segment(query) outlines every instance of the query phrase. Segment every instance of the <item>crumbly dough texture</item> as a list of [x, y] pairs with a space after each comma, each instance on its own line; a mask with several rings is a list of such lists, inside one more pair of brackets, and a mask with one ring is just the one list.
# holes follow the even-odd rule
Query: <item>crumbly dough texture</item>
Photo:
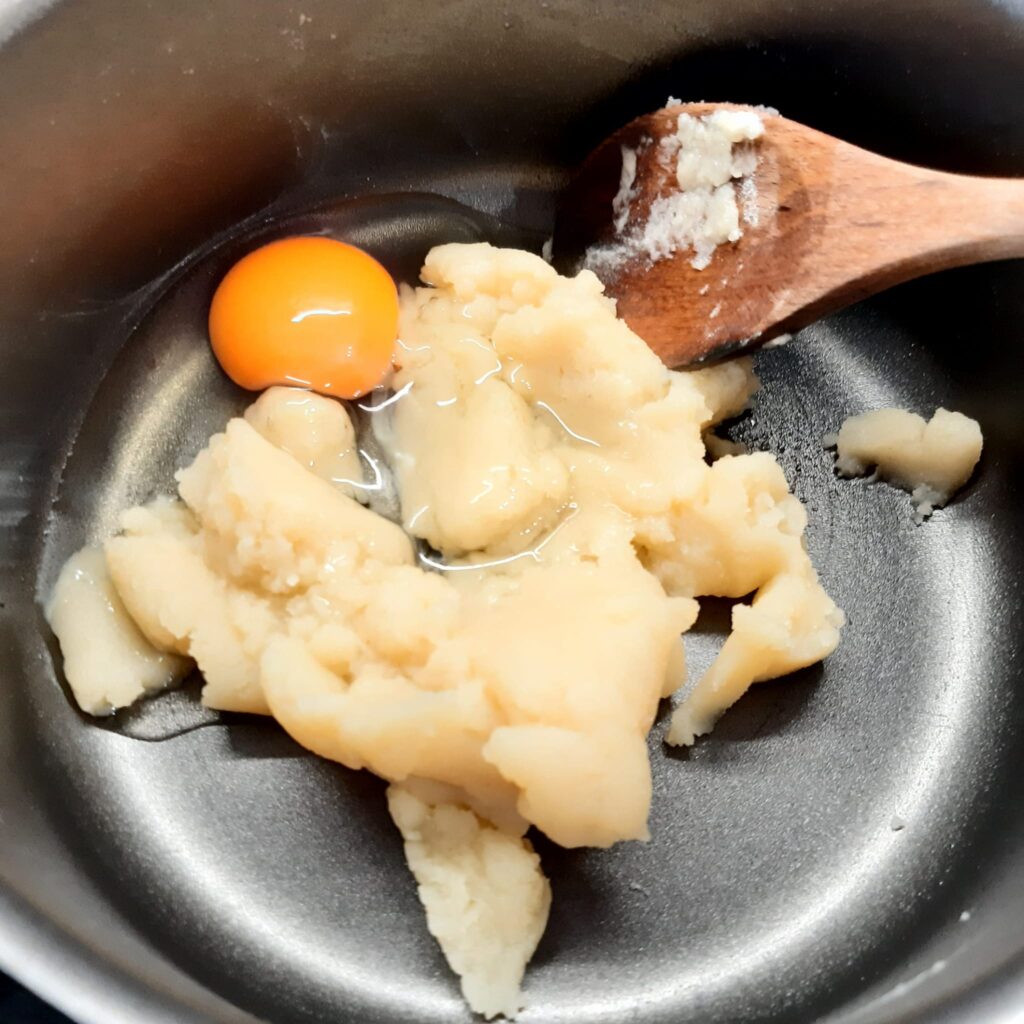
[[743, 234], [742, 222], [757, 226], [756, 188], [752, 176], [758, 161], [753, 143], [764, 134], [764, 124], [756, 110], [717, 110], [698, 118], [685, 112], [678, 114], [675, 131], [658, 141], [657, 159], [666, 169], [671, 168], [677, 187], [654, 199], [642, 222], [632, 214], [636, 197], [637, 155], [655, 143], [649, 138], [642, 141], [638, 151], [622, 145], [620, 187], [612, 202], [613, 242], [592, 246], [585, 255], [584, 266], [603, 276], [614, 275], [623, 265], [638, 260], [649, 265], [683, 252], [692, 251], [689, 264], [698, 271], [707, 268], [718, 245], [739, 241]]
[[929, 422], [905, 409], [885, 408], [853, 416], [844, 421], [838, 434], [826, 438], [827, 446], [837, 446], [836, 468], [843, 476], [860, 476], [876, 467], [880, 476], [911, 493], [916, 521], [920, 522], [948, 501], [970, 478], [981, 456], [983, 439], [979, 423], [963, 414], [938, 408]]
[[403, 837], [407, 861], [418, 885], [419, 897], [426, 910], [428, 926], [458, 977], [467, 1003], [489, 1019], [500, 1014], [512, 1018], [522, 1007], [520, 985], [527, 965], [545, 929], [551, 901], [550, 884], [541, 871], [540, 860], [527, 840], [502, 832], [467, 809], [430, 799], [403, 786], [391, 785], [387, 794], [390, 813]]
[[[757, 383], [746, 361], [690, 373], [669, 372], [621, 320], [591, 272], [566, 280], [535, 255], [478, 244], [435, 247], [423, 267], [424, 288], [402, 290], [401, 364], [392, 386], [401, 398], [372, 415], [396, 480], [404, 530], [354, 501], [343, 465], [353, 444], [341, 404], [312, 395], [296, 415], [294, 394], [275, 389], [217, 436], [177, 478], [180, 499], [125, 512], [122, 533], [106, 542], [106, 562], [126, 619], [149, 643], [149, 657], [194, 658], [206, 680], [202, 700], [212, 707], [272, 714], [300, 744], [352, 768], [368, 768], [399, 786], [391, 800], [432, 924], [472, 1006], [486, 1013], [515, 1010], [515, 987], [547, 913], [533, 855], [519, 838], [530, 824], [569, 848], [647, 838], [651, 783], [646, 739], [660, 699], [676, 693], [686, 677], [681, 635], [694, 623], [700, 596], [755, 597], [734, 609], [733, 629], [717, 661], [674, 712], [667, 741], [689, 744], [755, 681], [786, 673], [825, 657], [837, 644], [842, 616], [819, 584], [801, 539], [807, 518], [774, 459], [764, 452], [705, 461], [704, 432], [745, 406]], [[69, 618], [53, 619], [68, 664], [74, 664], [85, 640]], [[68, 677], [87, 710], [104, 666], [95, 665]], [[495, 887], [496, 871], [527, 896], [516, 914]], [[443, 805], [400, 795], [428, 783], [446, 794]], [[455, 891], [480, 893], [480, 915], [466, 914]], [[465, 856], [445, 838], [457, 833], [486, 860]], [[312, 436], [310, 423], [333, 424]]]

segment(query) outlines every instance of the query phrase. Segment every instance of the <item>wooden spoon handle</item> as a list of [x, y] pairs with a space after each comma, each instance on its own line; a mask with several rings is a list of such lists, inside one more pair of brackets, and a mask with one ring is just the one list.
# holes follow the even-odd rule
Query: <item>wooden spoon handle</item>
[[934, 220], [924, 225], [919, 237], [935, 244], [934, 259], [948, 261], [929, 269], [1000, 259], [1024, 257], [1024, 180], [971, 177], [919, 171], [918, 195], [927, 210], [930, 204], [934, 209]]
[[[768, 118], [762, 161], [757, 172], [759, 227], [750, 229], [737, 246], [736, 257], [744, 268], [743, 304], [730, 310], [729, 280], [715, 280], [705, 294], [707, 350], [713, 349], [712, 335], [724, 343], [745, 337], [760, 340], [798, 330], [825, 315], [892, 286], [929, 273], [977, 262], [1024, 256], [1024, 180], [990, 179], [938, 172], [885, 158], [779, 117]], [[668, 363], [684, 361], [670, 347], [663, 353]], [[748, 328], [739, 334], [730, 322], [743, 322]], [[625, 296], [628, 321], [631, 296]]]
[[[791, 321], [782, 330], [805, 325], [826, 309], [831, 310], [920, 275], [972, 263], [1024, 256], [1024, 181], [971, 177], [931, 171], [868, 154], [842, 142], [833, 149], [834, 161], [824, 170], [833, 180], [820, 194], [828, 195], [815, 242], [830, 255], [827, 263], [810, 269], [801, 286], [790, 295], [791, 309], [777, 312]], [[784, 219], [785, 208], [775, 214]]]

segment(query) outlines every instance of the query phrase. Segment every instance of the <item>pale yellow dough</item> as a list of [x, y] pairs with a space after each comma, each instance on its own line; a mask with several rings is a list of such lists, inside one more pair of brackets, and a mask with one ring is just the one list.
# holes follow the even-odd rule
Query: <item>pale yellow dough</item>
[[[837, 644], [842, 616], [820, 586], [801, 540], [806, 518], [774, 459], [766, 453], [727, 455], [707, 464], [703, 436], [714, 423], [743, 409], [757, 383], [746, 361], [693, 373], [671, 373], [624, 324], [590, 272], [566, 280], [533, 254], [480, 244], [438, 246], [426, 259], [423, 288], [402, 290], [400, 366], [392, 386], [399, 398], [371, 415], [397, 483], [405, 531], [352, 500], [353, 436], [342, 407], [332, 400], [274, 390], [217, 436], [178, 477], [180, 500], [126, 512], [123, 533], [105, 544], [109, 571], [124, 607], [152, 646], [148, 653], [193, 657], [206, 678], [203, 700], [212, 707], [271, 713], [302, 745], [353, 768], [368, 768], [404, 788], [392, 790], [391, 809], [402, 830], [432, 926], [473, 1007], [487, 1013], [516, 1009], [518, 979], [543, 926], [548, 900], [533, 855], [518, 837], [532, 824], [565, 846], [603, 846], [647, 837], [651, 782], [646, 739], [659, 703], [685, 682], [682, 634], [693, 624], [701, 595], [756, 596], [734, 610], [734, 629], [719, 658], [674, 714], [668, 742], [689, 744], [755, 681], [780, 675], [826, 656]], [[467, 914], [453, 891], [479, 893], [479, 915]], [[427, 784], [444, 799], [406, 796]], [[511, 912], [512, 891], [522, 890], [524, 905]], [[53, 621], [63, 643], [73, 627]], [[408, 535], [425, 541], [419, 560]]]
[[915, 518], [920, 521], [947, 502], [952, 495], [967, 482], [981, 456], [983, 439], [979, 423], [963, 414], [938, 408], [929, 422], [905, 409], [890, 408], [871, 411], [846, 419], [836, 437], [825, 439], [837, 446], [837, 469], [845, 476], [863, 475], [875, 466], [882, 477], [910, 492], [915, 506]]
[[[404, 349], [395, 387], [409, 392], [377, 426], [398, 479], [405, 528], [447, 556], [498, 561], [535, 548], [536, 556], [499, 567], [524, 578], [537, 570], [596, 557], [603, 567], [616, 559], [620, 574], [635, 555], [671, 600], [687, 600], [704, 595], [741, 597], [786, 580], [734, 612], [735, 633], [710, 671], [676, 712], [667, 740], [686, 744], [705, 731], [754, 681], [781, 675], [819, 660], [835, 648], [843, 618], [818, 583], [802, 541], [807, 516], [771, 454], [726, 455], [707, 465], [703, 434], [711, 425], [742, 410], [757, 385], [748, 360], [687, 374], [668, 371], [615, 314], [597, 279], [588, 272], [567, 280], [534, 256], [482, 246], [439, 246], [427, 258], [423, 276], [432, 287], [404, 293], [401, 333]], [[595, 594], [557, 615], [557, 622], [607, 623], [610, 605]], [[603, 630], [595, 626], [586, 631], [597, 646]], [[667, 694], [682, 680], [678, 674], [664, 686]], [[643, 687], [653, 696], [655, 671]], [[642, 794], [639, 776], [631, 792]]]
[[452, 969], [459, 975], [466, 1002], [488, 1018], [501, 1014], [511, 1018], [522, 1008], [519, 988], [526, 967], [545, 929], [551, 900], [550, 885], [541, 870], [539, 859], [528, 841], [500, 831], [464, 808], [425, 800], [421, 794], [393, 785], [387, 790], [390, 814], [403, 835], [407, 860], [417, 882], [420, 898], [427, 912], [428, 927], [441, 946]]
[[354, 429], [348, 414], [340, 403], [304, 390], [284, 387], [271, 387], [245, 413], [245, 419], [266, 439], [290, 454], [305, 467], [359, 501], [365, 500], [367, 490]]
[[106, 715], [131, 704], [144, 694], [166, 688], [184, 676], [191, 666], [185, 659], [158, 650], [149, 644], [129, 615], [113, 586], [102, 550], [88, 546], [71, 556], [62, 568], [53, 594], [46, 608], [47, 620], [60, 641], [65, 676], [80, 707], [89, 714]]

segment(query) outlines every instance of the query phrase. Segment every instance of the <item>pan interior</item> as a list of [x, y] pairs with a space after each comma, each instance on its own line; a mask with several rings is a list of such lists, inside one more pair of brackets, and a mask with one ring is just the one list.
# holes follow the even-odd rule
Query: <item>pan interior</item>
[[[1008, 525], [1021, 444], [1000, 357], [1020, 272], [1005, 266], [964, 271], [911, 285], [811, 328], [789, 345], [758, 356], [763, 389], [730, 436], [776, 453], [811, 517], [807, 543], [827, 589], [849, 616], [843, 643], [825, 665], [755, 689], [688, 753], [670, 753], [660, 742], [665, 715], [651, 736], [655, 793], [650, 842], [601, 851], [568, 851], [537, 842], [555, 893], [550, 925], [527, 976], [525, 1021], [680, 1021], [887, 1020], [1003, 962], [1014, 950], [997, 939], [1012, 896], [998, 888], [1021, 814], [1005, 805], [1022, 742], [1010, 730], [1023, 702], [1014, 669], [1021, 551]], [[96, 886], [138, 933], [186, 973], [253, 1016], [272, 1021], [362, 1020], [436, 1022], [470, 1019], [426, 925], [377, 781], [307, 755], [270, 722], [207, 712], [197, 704], [195, 684], [97, 725], [74, 713], [66, 698], [53, 643], [38, 620], [32, 725], [20, 744], [43, 747], [48, 811]], [[96, 326], [119, 334], [95, 391], [53, 455], [54, 486], [38, 549], [37, 592], [46, 594], [63, 559], [80, 544], [108, 534], [120, 508], [171, 488], [172, 473], [251, 399], [224, 379], [207, 350], [204, 313], [214, 284], [235, 255], [262, 238], [293, 231], [326, 231], [368, 247], [399, 277], [411, 281], [426, 249], [438, 241], [483, 239], [540, 249], [543, 217], [479, 213], [501, 208], [501, 190], [468, 178], [455, 188], [471, 206], [423, 192], [386, 195], [287, 214], [244, 231]], [[987, 444], [978, 479], [922, 527], [913, 525], [909, 497], [884, 485], [837, 480], [821, 439], [848, 414], [885, 405], [957, 408], [981, 420]], [[693, 674], [709, 664], [729, 619], [725, 603], [708, 601], [687, 645]], [[534, 210], [549, 208], [553, 192], [531, 191]], [[991, 332], [965, 312], [985, 306]]]

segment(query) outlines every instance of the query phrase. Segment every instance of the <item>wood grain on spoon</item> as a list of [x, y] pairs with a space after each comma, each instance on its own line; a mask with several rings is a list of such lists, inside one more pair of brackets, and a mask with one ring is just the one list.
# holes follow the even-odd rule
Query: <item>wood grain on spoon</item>
[[[798, 329], [832, 311], [914, 277], [955, 266], [1024, 255], [1024, 180], [969, 177], [929, 170], [884, 158], [782, 117], [761, 112], [765, 133], [756, 143], [759, 161], [753, 176], [757, 198], [756, 226], [745, 225], [742, 239], [718, 246], [707, 269], [696, 270], [690, 266], [691, 249], [653, 264], [638, 259], [607, 275], [606, 291], [617, 300], [620, 314], [669, 366], [677, 367], [730, 356]], [[588, 157], [560, 203], [555, 235], [556, 258], [615, 240], [610, 203], [619, 189], [623, 145], [638, 150], [630, 224], [647, 217], [652, 201], [676, 187], [673, 162], [659, 161], [657, 140], [674, 133], [679, 113], [701, 116], [720, 109], [751, 109], [729, 104], [685, 104], [666, 108], [635, 120], [610, 137]]]

